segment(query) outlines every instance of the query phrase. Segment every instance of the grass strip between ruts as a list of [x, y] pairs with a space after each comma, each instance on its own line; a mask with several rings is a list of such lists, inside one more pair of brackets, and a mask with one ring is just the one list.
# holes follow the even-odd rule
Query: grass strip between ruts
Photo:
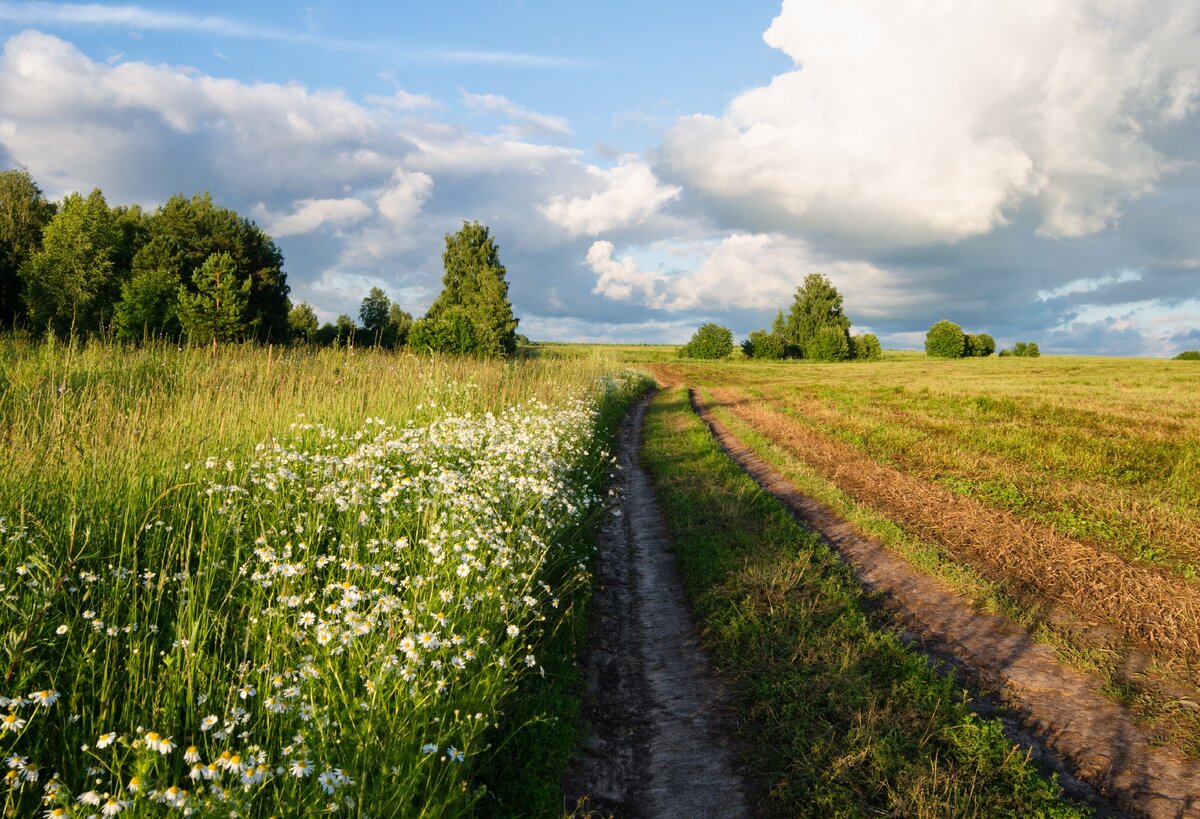
[[689, 407], [686, 391], [674, 388], [659, 394], [647, 415], [644, 462], [653, 475], [684, 580], [713, 661], [728, 687], [732, 718], [763, 814], [785, 816], [886, 814], [912, 816], [1080, 816], [1088, 811], [1065, 800], [1056, 784], [1042, 774], [1004, 734], [999, 722], [974, 716], [952, 678], [932, 668], [924, 657], [907, 648], [857, 584], [849, 567], [727, 458]]

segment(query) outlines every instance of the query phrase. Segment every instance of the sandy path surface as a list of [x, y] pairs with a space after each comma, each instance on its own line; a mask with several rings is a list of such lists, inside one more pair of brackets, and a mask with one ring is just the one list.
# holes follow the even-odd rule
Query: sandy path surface
[[630, 411], [619, 433], [618, 471], [615, 483], [622, 500], [602, 525], [593, 609], [591, 648], [585, 662], [588, 686], [582, 714], [584, 729], [582, 747], [563, 785], [568, 809], [584, 798], [583, 810], [592, 815], [623, 817], [719, 817], [729, 819], [751, 816], [745, 784], [735, 765], [735, 754], [722, 716], [721, 692], [698, 641], [694, 620], [687, 604], [649, 477], [639, 462], [643, 421], [649, 398]]
[[1152, 747], [1153, 740], [1125, 709], [1104, 697], [1096, 680], [1061, 665], [1051, 648], [1037, 643], [1022, 629], [1001, 617], [976, 611], [970, 602], [918, 571], [876, 541], [863, 536], [830, 509], [804, 495], [727, 430], [691, 392], [693, 405], [727, 451], [756, 481], [825, 538], [853, 566], [865, 587], [887, 593], [887, 604], [923, 651], [948, 662], [969, 680], [1007, 707], [1003, 718], [1012, 733], [1065, 778], [1064, 786], [1085, 798], [1099, 794], [1107, 805], [1099, 804], [1099, 813], [1159, 817], [1200, 817], [1200, 765], [1168, 749]]

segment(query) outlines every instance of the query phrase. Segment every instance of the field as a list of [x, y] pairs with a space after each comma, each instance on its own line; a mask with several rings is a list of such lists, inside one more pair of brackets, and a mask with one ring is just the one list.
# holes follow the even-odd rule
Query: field
[[826, 503], [926, 571], [938, 575], [989, 610], [1003, 612], [1055, 647], [1064, 662], [1099, 675], [1113, 698], [1128, 703], [1163, 740], [1193, 757], [1200, 756], [1200, 716], [1195, 699], [1200, 667], [1200, 371], [1185, 362], [1083, 358], [929, 360], [921, 355], [891, 354], [881, 362], [834, 365], [736, 362], [655, 364], [660, 380], [695, 387], [699, 397], [745, 442], [810, 495]]
[[505, 812], [503, 788], [543, 787], [564, 759], [523, 775], [506, 760], [521, 748], [529, 726], [563, 719], [568, 753], [571, 714], [560, 715], [545, 669], [560, 669], [587, 600], [590, 528], [608, 463], [602, 442], [641, 381], [598, 361], [467, 362], [362, 351], [286, 351], [258, 348], [197, 349], [39, 346], [0, 343], [0, 433], [4, 440], [0, 487], [0, 751], [5, 759], [4, 816], [159, 815], [170, 808], [198, 815], [304, 815], [337, 811], [372, 816]]
[[562, 815], [558, 781], [572, 752], [581, 684], [575, 662], [586, 638], [595, 530], [613, 427], [652, 372], [664, 386], [648, 415], [645, 451], [705, 643], [730, 686], [733, 720], [763, 815], [882, 812], [917, 815], [1086, 815], [949, 679], [913, 651], [839, 560], [723, 456], [689, 406], [687, 387], [745, 442], [804, 491], [982, 606], [1022, 624], [1072, 666], [1100, 677], [1112, 699], [1129, 705], [1161, 743], [1200, 759], [1200, 370], [1188, 362], [1071, 358], [934, 360], [893, 352], [877, 363], [830, 364], [680, 361], [669, 346], [536, 345], [519, 361], [487, 363], [366, 350], [69, 346], [0, 339], [0, 730], [4, 815], [361, 815]]

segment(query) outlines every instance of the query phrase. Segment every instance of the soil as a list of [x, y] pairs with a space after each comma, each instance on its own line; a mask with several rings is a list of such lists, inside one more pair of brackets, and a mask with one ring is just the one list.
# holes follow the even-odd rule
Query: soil
[[979, 693], [977, 706], [1002, 718], [1011, 735], [1045, 765], [1058, 772], [1066, 791], [1091, 803], [1101, 815], [1136, 815], [1152, 817], [1200, 817], [1200, 765], [1167, 747], [1155, 747], [1155, 738], [1135, 721], [1129, 710], [1104, 697], [1096, 680], [1061, 664], [1052, 649], [1033, 640], [1025, 630], [998, 615], [980, 612], [964, 599], [854, 528], [831, 509], [807, 497], [739, 441], [691, 393], [693, 405], [730, 456], [758, 482], [838, 551], [854, 568], [865, 588], [879, 592], [915, 647], [947, 664]]
[[618, 470], [614, 483], [620, 499], [601, 527], [589, 652], [584, 662], [588, 688], [582, 711], [583, 742], [563, 785], [567, 809], [586, 816], [641, 817], [685, 817], [708, 816], [732, 819], [751, 816], [747, 786], [736, 764], [736, 751], [724, 718], [721, 689], [702, 650], [649, 477], [638, 461], [648, 397], [631, 410], [619, 433]]

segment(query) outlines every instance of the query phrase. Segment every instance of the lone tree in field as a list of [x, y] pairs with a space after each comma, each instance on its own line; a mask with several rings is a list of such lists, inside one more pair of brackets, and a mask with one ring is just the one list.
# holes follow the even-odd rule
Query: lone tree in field
[[947, 320], [942, 320], [929, 327], [925, 342], [925, 350], [928, 356], [943, 358], [958, 358], [962, 357], [966, 348], [966, 337], [960, 326]]
[[514, 317], [509, 299], [505, 267], [500, 263], [497, 246], [487, 227], [475, 222], [464, 222], [459, 232], [445, 236], [443, 290], [424, 317], [413, 326], [410, 336], [410, 346], [440, 352], [464, 353], [485, 357], [506, 357], [515, 353], [518, 320]]
[[725, 358], [731, 354], [734, 348], [732, 333], [730, 329], [710, 322], [702, 325], [684, 347], [679, 350], [680, 357], [713, 360]]
[[791, 310], [786, 321], [784, 342], [790, 353], [798, 358], [826, 361], [844, 360], [851, 357], [852, 351], [849, 333], [851, 322], [844, 312], [842, 295], [827, 277], [819, 273], [808, 274], [796, 292]]

